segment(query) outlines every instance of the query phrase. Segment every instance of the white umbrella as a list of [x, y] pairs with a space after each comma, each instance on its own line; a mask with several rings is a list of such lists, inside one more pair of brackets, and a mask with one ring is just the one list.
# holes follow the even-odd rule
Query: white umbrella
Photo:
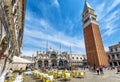
[[29, 64], [34, 63], [34, 62], [26, 59], [15, 56], [13, 58], [13, 63], [18, 63], [25, 64]]

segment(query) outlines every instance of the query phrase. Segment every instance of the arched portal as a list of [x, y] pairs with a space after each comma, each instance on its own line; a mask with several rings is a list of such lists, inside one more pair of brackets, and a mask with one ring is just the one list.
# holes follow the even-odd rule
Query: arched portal
[[68, 66], [68, 61], [66, 59], [64, 62], [64, 66]]
[[38, 67], [42, 67], [42, 61], [40, 60], [38, 60]]
[[45, 60], [44, 62], [44, 66], [47, 67], [48, 65], [48, 60]]
[[57, 60], [56, 59], [52, 59], [51, 62], [52, 67], [53, 66], [57, 66]]
[[59, 61], [59, 66], [64, 66], [64, 61], [62, 60]]

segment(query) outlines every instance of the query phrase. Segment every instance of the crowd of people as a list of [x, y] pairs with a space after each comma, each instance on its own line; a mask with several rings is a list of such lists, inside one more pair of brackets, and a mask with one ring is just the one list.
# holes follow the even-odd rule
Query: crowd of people
[[118, 74], [120, 71], [120, 66], [115, 67], [111, 66], [106, 67], [100, 66], [94, 66], [90, 68], [91, 71], [92, 69], [92, 71], [97, 73], [97, 75], [102, 74], [104, 74], [104, 70], [102, 69], [109, 70], [116, 70]]
[[[90, 67], [86, 66], [84, 66], [80, 68], [83, 68], [84, 70], [88, 68], [90, 70], [93, 72], [94, 72], [98, 75], [103, 75], [104, 73], [105, 68], [107, 70], [115, 70], [116, 68], [114, 67], [112, 67], [108, 66], [110, 67], [96, 66]], [[72, 66], [71, 68], [71, 66], [67, 67], [61, 67], [63, 68], [55, 67], [50, 67], [50, 66], [46, 68], [45, 67], [41, 68], [45, 70], [48, 69], [48, 70], [55, 69], [59, 69], [59, 70], [63, 69], [72, 70], [70, 71], [75, 70], [77, 69], [75, 68], [79, 68], [81, 67], [76, 67]], [[8, 72], [6, 74], [5, 78], [8, 79], [13, 75], [13, 71], [11, 67]], [[21, 76], [23, 71], [21, 67], [19, 71], [18, 70], [18, 75]], [[26, 70], [31, 69], [31, 67], [30, 66], [26, 66]], [[120, 65], [118, 69], [117, 67], [117, 74], [119, 71], [120, 73]], [[33, 68], [33, 67], [32, 66], [32, 68]], [[74, 68], [73, 69], [73, 67], [74, 67]]]
[[103, 69], [103, 67], [101, 66], [99, 67], [96, 68], [96, 69], [98, 76], [100, 74], [104, 74]]

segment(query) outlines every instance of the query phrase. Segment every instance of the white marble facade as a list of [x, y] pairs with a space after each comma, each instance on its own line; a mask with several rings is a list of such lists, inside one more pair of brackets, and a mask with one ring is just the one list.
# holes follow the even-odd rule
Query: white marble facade
[[38, 67], [42, 67], [55, 66], [68, 66], [73, 65], [71, 66], [76, 65], [74, 66], [78, 65], [77, 66], [83, 65], [83, 61], [85, 58], [85, 56], [77, 54], [73, 54], [71, 55], [66, 52], [63, 52], [59, 53], [52, 49], [50, 49], [46, 52], [48, 53], [43, 53], [39, 51], [37, 51], [38, 66]]

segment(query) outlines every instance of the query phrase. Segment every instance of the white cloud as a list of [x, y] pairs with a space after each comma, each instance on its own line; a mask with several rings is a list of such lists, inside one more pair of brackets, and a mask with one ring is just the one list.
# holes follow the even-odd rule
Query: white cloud
[[110, 50], [109, 49], [106, 45], [105, 50], [106, 52]]
[[22, 56], [26, 55], [24, 56], [30, 56], [34, 55], [35, 57], [36, 53], [37, 52], [30, 50], [23, 50], [22, 55]]
[[99, 21], [100, 20], [103, 18], [104, 14], [103, 15], [105, 4], [106, 3], [101, 3], [103, 4], [98, 5], [94, 8], [97, 8], [95, 9], [96, 11], [95, 12], [97, 13]]
[[58, 0], [53, 0], [53, 4], [57, 7], [59, 7], [60, 6]]
[[107, 13], [108, 13], [112, 10], [117, 6], [120, 5], [120, 0], [113, 0], [113, 2], [108, 8]]
[[[25, 29], [26, 34], [28, 37], [32, 37], [44, 40], [48, 40], [49, 41], [60, 43], [66, 46], [70, 46], [71, 45], [73, 47], [84, 48], [84, 44], [83, 46], [84, 43], [82, 38], [80, 41], [80, 38], [67, 36], [64, 34], [55, 30], [50, 31], [52, 30], [48, 30], [48, 32], [46, 31], [45, 33], [43, 30], [43, 32], [39, 30], [40, 31], [36, 30], [31, 30]], [[54, 33], [58, 33], [56, 34], [54, 34]], [[51, 33], [52, 33], [53, 33], [52, 35]]]
[[110, 22], [114, 20], [114, 22], [116, 18], [117, 20], [117, 14], [119, 14], [119, 11], [117, 10], [112, 13], [108, 15], [107, 19], [104, 20], [104, 21], [109, 23]]
[[[57, 44], [62, 44], [63, 48], [62, 46], [62, 51], [68, 51], [69, 53], [69, 48], [71, 45], [73, 53], [84, 53], [86, 52], [82, 50], [85, 49], [84, 42], [84, 40], [78, 37], [74, 37], [68, 36], [62, 32], [58, 31], [54, 29], [51, 23], [44, 19], [38, 19], [37, 17], [35, 20], [33, 14], [31, 17], [29, 14], [29, 20], [27, 20], [28, 24], [27, 22], [24, 32], [24, 40], [23, 44], [26, 45], [34, 46], [36, 48], [32, 49], [34, 48], [29, 49], [29, 51], [26, 50], [26, 47], [22, 48], [24, 49], [23, 51], [23, 55], [31, 54], [32, 55], [35, 49], [39, 48], [43, 48], [46, 49], [46, 41], [48, 40], [49, 43], [48, 46], [54, 48], [55, 50], [59, 50], [60, 46], [60, 45]], [[30, 21], [31, 23], [31, 20], [35, 22], [35, 24], [32, 23], [31, 25]], [[72, 24], [71, 20], [70, 22], [69, 20], [70, 25]], [[30, 53], [29, 52], [30, 50]]]
[[117, 6], [118, 6], [119, 3], [120, 5], [120, 0], [114, 0], [112, 3], [110, 0], [109, 4], [105, 2], [104, 2], [101, 4], [97, 6], [95, 10], [97, 10], [94, 12], [97, 12], [98, 18], [98, 20], [100, 24], [100, 28], [103, 30], [105, 30], [105, 33], [104, 31], [103, 36], [107, 36], [105, 35], [109, 36], [117, 31], [116, 29], [117, 25], [118, 24], [116, 24], [119, 18], [120, 18], [118, 14], [120, 13], [120, 11], [119, 10], [111, 11]]
[[109, 16], [109, 14], [114, 8], [120, 4], [120, 0], [112, 0], [114, 1], [110, 1], [108, 4], [108, 2], [104, 2], [96, 6], [95, 9], [97, 13], [97, 14], [99, 17], [98, 18], [99, 20], [103, 20], [108, 14]]
[[105, 24], [104, 23], [104, 27], [103, 28], [107, 31], [103, 34], [105, 35], [108, 35], [109, 36], [117, 31], [116, 29], [117, 25], [117, 20], [119, 19], [118, 15], [120, 12], [120, 11], [116, 10], [118, 11], [115, 11], [112, 13], [107, 16], [109, 17], [107, 17], [103, 20]]
[[41, 19], [40, 19], [40, 25], [45, 28], [50, 26], [48, 24], [45, 20]]
[[[28, 21], [27, 26], [25, 26], [29, 28], [25, 28], [24, 45], [34, 45], [37, 47], [35, 48], [31, 48], [28, 52], [27, 50], [23, 50], [23, 54], [25, 53], [27, 54], [34, 53], [34, 49], [40, 48], [38, 47], [46, 48], [46, 42], [48, 39], [49, 44], [49, 48], [50, 46], [53, 47], [55, 49], [59, 50], [59, 45], [57, 44], [61, 44], [63, 45], [62, 50], [64, 50], [69, 51], [65, 48], [67, 47], [68, 49], [70, 45], [72, 48], [73, 53], [86, 53], [82, 51], [85, 50], [84, 41], [82, 37], [82, 39], [78, 36], [73, 37], [69, 36], [62, 32], [55, 30], [53, 25], [52, 25], [50, 21], [48, 21], [46, 15], [48, 14], [47, 12], [48, 8], [44, 7], [42, 8], [46, 8], [43, 11], [43, 15], [45, 15], [45, 20], [44, 18], [40, 19], [33, 16], [35, 15], [33, 15], [29, 12], [27, 12], [31, 14], [29, 14], [27, 15], [26, 20]], [[104, 22], [104, 27], [100, 27], [105, 30], [106, 30], [103, 35], [108, 36], [109, 36], [113, 33], [116, 32], [116, 25], [115, 23], [119, 17], [117, 17], [117, 14], [120, 13], [120, 11], [115, 11], [110, 14], [109, 12], [115, 8], [120, 2], [120, 0], [115, 0], [111, 6], [109, 6], [105, 5], [109, 3], [103, 3], [97, 6], [99, 7], [96, 7], [96, 11], [94, 12], [97, 12], [99, 19], [100, 22]], [[59, 7], [60, 5], [58, 0], [53, 0], [53, 3], [52, 3], [54, 6]], [[73, 22], [68, 19], [69, 20], [66, 20], [71, 27], [70, 28], [72, 29], [74, 25]], [[31, 21], [35, 23], [35, 24], [32, 23], [32, 24], [28, 22], [32, 22], [30, 21], [33, 20]], [[39, 8], [41, 8], [40, 6]]]

